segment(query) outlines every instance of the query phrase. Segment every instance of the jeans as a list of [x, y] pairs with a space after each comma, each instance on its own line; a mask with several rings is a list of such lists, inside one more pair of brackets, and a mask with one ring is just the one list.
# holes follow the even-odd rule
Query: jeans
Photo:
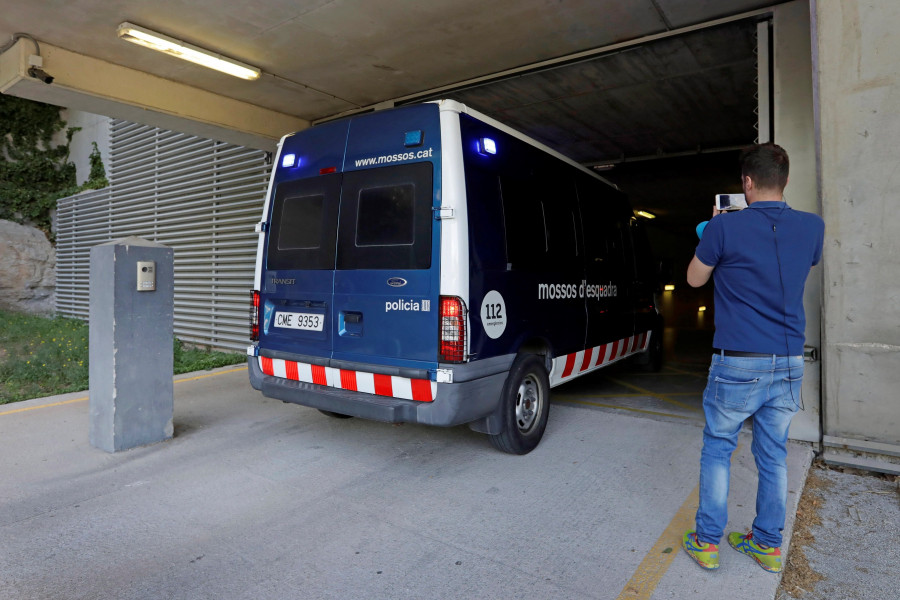
[[756, 517], [752, 526], [754, 541], [776, 548], [781, 545], [786, 510], [787, 492], [786, 442], [791, 418], [799, 410], [803, 368], [803, 356], [733, 357], [717, 354], [713, 356], [703, 400], [706, 423], [704, 430], [699, 492], [699, 506], [696, 516], [696, 529], [700, 542], [718, 544], [726, 527], [731, 456], [737, 446], [738, 436], [745, 419], [753, 417], [752, 451], [758, 470]]

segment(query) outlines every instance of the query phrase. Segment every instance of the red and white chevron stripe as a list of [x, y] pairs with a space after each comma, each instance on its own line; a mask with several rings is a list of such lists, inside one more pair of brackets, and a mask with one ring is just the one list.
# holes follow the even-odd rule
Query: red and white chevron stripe
[[646, 349], [649, 344], [651, 332], [647, 331], [643, 333], [574, 353], [553, 358], [553, 364], [549, 378], [551, 387], [555, 386]]
[[436, 398], [437, 384], [429, 380], [415, 379], [321, 366], [259, 356], [258, 359], [261, 370], [267, 375], [303, 382], [347, 390], [424, 402], [431, 402]]

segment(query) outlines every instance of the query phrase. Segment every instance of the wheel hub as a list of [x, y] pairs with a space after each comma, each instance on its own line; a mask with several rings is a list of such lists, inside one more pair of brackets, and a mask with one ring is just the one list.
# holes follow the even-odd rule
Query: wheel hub
[[539, 386], [533, 375], [528, 375], [521, 383], [517, 391], [516, 402], [516, 421], [518, 429], [524, 433], [528, 432], [534, 425], [541, 408], [542, 399]]

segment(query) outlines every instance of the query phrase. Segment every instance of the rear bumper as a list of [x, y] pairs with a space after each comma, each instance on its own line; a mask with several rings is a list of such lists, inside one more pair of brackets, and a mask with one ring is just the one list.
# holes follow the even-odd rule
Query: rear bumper
[[251, 385], [265, 396], [314, 408], [367, 419], [392, 423], [417, 423], [436, 426], [453, 426], [485, 420], [495, 413], [500, 402], [502, 390], [509, 368], [506, 360], [500, 361], [487, 374], [481, 368], [474, 378], [454, 383], [437, 383], [434, 401], [425, 402], [343, 389], [266, 374], [261, 369], [257, 357], [249, 356], [248, 368]]

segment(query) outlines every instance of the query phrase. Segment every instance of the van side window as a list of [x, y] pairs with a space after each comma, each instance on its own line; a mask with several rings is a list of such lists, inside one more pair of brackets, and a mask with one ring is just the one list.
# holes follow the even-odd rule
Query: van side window
[[619, 198], [611, 194], [598, 182], [583, 179], [578, 185], [583, 221], [586, 264], [609, 277], [624, 277], [630, 274], [626, 267], [623, 234], [628, 235], [628, 221], [622, 218], [619, 209]]
[[503, 176], [500, 181], [508, 260], [514, 270], [524, 269], [528, 270], [558, 268], [565, 261], [579, 256], [577, 229], [578, 225], [573, 186], [563, 181], [533, 177], [528, 178]]
[[574, 185], [570, 182], [563, 180], [556, 182], [552, 190], [548, 189], [543, 196], [548, 243], [548, 259], [557, 266], [563, 261], [574, 259], [579, 256], [579, 252], [577, 230], [578, 226], [576, 214], [577, 210], [575, 202]]
[[466, 185], [469, 237], [469, 256], [473, 269], [483, 271], [490, 270], [505, 271], [507, 267], [506, 243], [503, 218], [503, 210], [500, 195], [500, 179], [496, 174], [466, 163]]
[[415, 187], [411, 184], [402, 184], [393, 186], [371, 188], [360, 190], [357, 216], [356, 239], [356, 246], [412, 245], [414, 241], [415, 229], [415, 205]]
[[548, 248], [547, 232], [544, 207], [534, 181], [529, 179], [509, 177], [500, 177], [500, 185], [506, 237], [507, 259], [514, 270], [543, 264]]
[[324, 195], [311, 195], [313, 196], [293, 197], [285, 198], [281, 211], [279, 233], [277, 240], [277, 250], [314, 249], [319, 248], [321, 241], [323, 208], [325, 200]]
[[633, 239], [636, 274], [637, 278], [648, 282], [655, 281], [657, 271], [652, 247], [650, 243], [646, 228], [639, 220], [633, 219], [631, 225], [632, 241]]

